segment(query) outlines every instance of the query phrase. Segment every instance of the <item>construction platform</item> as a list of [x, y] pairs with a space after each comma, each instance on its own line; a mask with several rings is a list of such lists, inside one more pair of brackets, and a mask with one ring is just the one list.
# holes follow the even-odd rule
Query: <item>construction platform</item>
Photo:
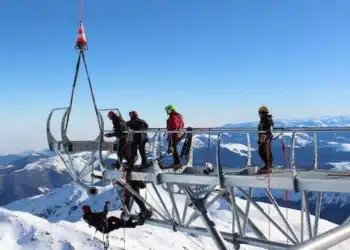
[[[148, 182], [156, 182], [157, 184], [170, 183], [176, 183], [192, 185], [215, 185], [220, 186], [220, 184], [227, 187], [261, 188], [279, 189], [297, 191], [334, 192], [349, 193], [350, 181], [350, 174], [324, 170], [308, 170], [298, 169], [295, 177], [292, 170], [288, 169], [273, 169], [269, 176], [269, 180], [266, 174], [262, 174], [248, 175], [246, 168], [234, 169], [229, 169], [225, 168], [222, 170], [223, 174], [223, 179], [222, 184], [217, 173], [211, 173], [208, 175], [202, 172], [206, 167], [186, 167], [183, 171], [176, 172], [166, 171], [154, 176], [152, 168], [132, 172], [132, 180], [138, 180]], [[121, 179], [123, 175], [122, 171], [112, 170], [106, 170], [103, 174], [105, 179]]]
[[[317, 133], [350, 132], [350, 127], [314, 127], [274, 128], [273, 132], [283, 142], [286, 133], [291, 134], [291, 144], [288, 149], [290, 158], [289, 169], [276, 168], [269, 174], [251, 174], [252, 158], [252, 152], [249, 133], [262, 132], [252, 128], [197, 128], [185, 129], [180, 132], [191, 134], [211, 134], [216, 136], [216, 142], [214, 171], [206, 174], [202, 171], [208, 166], [193, 166], [193, 147], [192, 143], [190, 155], [182, 169], [176, 171], [161, 169], [158, 162], [161, 154], [159, 147], [164, 141], [161, 134], [168, 133], [176, 133], [180, 131], [168, 131], [163, 128], [152, 128], [147, 131], [151, 136], [149, 152], [152, 156], [150, 167], [133, 171], [128, 181], [122, 171], [112, 169], [106, 165], [106, 158], [117, 151], [119, 146], [118, 140], [108, 142], [104, 138], [104, 133], [109, 131], [101, 130], [95, 140], [89, 141], [73, 141], [68, 138], [66, 132], [69, 108], [55, 109], [51, 112], [47, 121], [47, 135], [49, 147], [60, 156], [72, 178], [72, 181], [87, 189], [90, 196], [98, 193], [88, 191], [97, 183], [88, 175], [98, 170], [102, 175], [105, 182], [113, 185], [118, 196], [118, 187], [122, 186], [152, 209], [158, 217], [145, 221], [151, 225], [158, 226], [211, 237], [219, 250], [239, 249], [241, 245], [249, 245], [269, 249], [303, 249], [312, 250], [329, 248], [350, 237], [350, 210], [348, 219], [342, 225], [321, 234], [318, 233], [320, 215], [323, 193], [329, 192], [350, 193], [350, 174], [318, 169], [318, 146]], [[232, 161], [232, 168], [223, 168], [221, 164], [221, 136], [225, 133], [246, 133], [247, 143], [247, 160], [245, 165], [241, 167], [237, 166]], [[301, 203], [300, 236], [295, 232], [281, 210], [273, 196], [272, 189], [289, 190], [301, 193]], [[295, 161], [296, 133], [313, 133], [314, 145], [313, 163], [309, 169], [298, 169]], [[232, 213], [232, 230], [220, 231], [212, 220], [208, 211], [209, 207], [217, 200], [224, 200]], [[280, 232], [286, 239], [287, 243], [268, 237], [263, 232], [255, 222], [249, 218], [250, 206], [254, 206], [268, 222]], [[153, 206], [129, 185], [129, 180], [137, 180], [149, 183], [156, 193], [161, 209]], [[253, 192], [256, 188], [264, 190], [268, 199], [280, 218], [281, 222], [277, 222], [254, 199]], [[55, 139], [50, 130], [50, 125], [52, 113], [57, 110], [65, 111], [61, 124], [61, 140]], [[91, 152], [91, 157], [86, 163], [82, 171], [78, 171], [71, 155], [83, 151]], [[178, 194], [186, 196], [186, 204], [191, 204], [191, 208], [185, 207], [181, 215], [173, 194]], [[314, 218], [312, 221], [308, 197], [308, 192], [314, 192], [316, 196]], [[236, 202], [236, 190], [242, 194], [247, 202], [244, 210], [239, 207]], [[160, 187], [166, 191], [170, 199], [171, 206], [166, 205], [158, 190]], [[198, 218], [202, 219], [203, 227], [194, 227], [192, 224]], [[136, 133], [145, 133], [145, 131], [123, 131], [126, 135], [131, 137]], [[98, 119], [104, 129], [103, 117], [98, 109]], [[248, 227], [255, 237], [247, 236]], [[194, 210], [190, 216], [186, 216], [190, 209]], [[123, 207], [126, 214], [130, 212]], [[176, 192], [175, 186], [179, 187]]]

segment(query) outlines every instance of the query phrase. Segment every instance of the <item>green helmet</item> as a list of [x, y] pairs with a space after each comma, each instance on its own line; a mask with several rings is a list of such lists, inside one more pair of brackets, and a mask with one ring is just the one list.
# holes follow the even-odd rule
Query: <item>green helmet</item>
[[173, 105], [169, 105], [165, 107], [165, 112], [166, 110], [167, 114], [169, 114], [174, 111], [175, 111], [175, 106]]

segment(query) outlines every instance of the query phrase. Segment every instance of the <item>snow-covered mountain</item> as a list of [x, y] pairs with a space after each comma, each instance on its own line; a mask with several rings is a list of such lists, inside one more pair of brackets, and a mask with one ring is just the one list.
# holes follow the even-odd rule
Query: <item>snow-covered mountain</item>
[[96, 249], [103, 249], [103, 243], [98, 239], [93, 242], [91, 234], [85, 232], [77, 225], [65, 222], [62, 222], [53, 224], [42, 218], [27, 213], [19, 212], [15, 212], [0, 208], [0, 248], [3, 249], [19, 250], [30, 249], [42, 250], [55, 249], [63, 249], [67, 250], [72, 249], [85, 249], [89, 250]]
[[[0, 167], [0, 205], [4, 205], [16, 200], [40, 194], [45, 190], [61, 186], [69, 182], [71, 179], [61, 160], [58, 156], [50, 157], [37, 153], [31, 153], [31, 154], [18, 158], [6, 166]], [[82, 156], [75, 156], [81, 158], [77, 160], [83, 162]]]
[[[95, 211], [101, 211], [106, 200], [110, 200], [112, 204], [112, 211], [108, 214], [117, 216], [121, 213], [118, 211], [119, 203], [115, 198], [115, 191], [109, 187], [103, 188], [98, 196], [88, 197], [83, 190], [73, 184], [69, 184], [45, 194], [11, 203], [0, 211], [0, 246], [11, 246], [11, 249], [98, 249], [102, 249], [102, 236], [98, 232], [96, 236], [99, 240], [92, 244], [95, 231], [82, 221], [80, 209], [83, 204], [90, 204]], [[143, 225], [135, 229], [117, 230], [110, 233], [110, 249], [153, 249], [157, 250], [172, 249], [186, 249], [190, 250], [209, 249], [216, 249], [211, 238], [197, 235], [184, 233], [180, 231], [176, 232], [170, 230], [149, 225]], [[209, 209], [210, 215], [220, 230], [229, 232], [232, 227], [232, 215], [225, 202], [221, 200], [213, 204]], [[269, 224], [255, 207], [251, 207], [250, 219], [256, 223], [263, 232], [268, 236], [270, 231], [271, 240], [286, 243], [286, 240], [274, 226]], [[287, 218], [296, 234], [300, 236], [300, 211], [289, 209]], [[272, 218], [281, 225], [283, 224], [276, 211], [267, 204], [260, 203], [263, 209], [269, 212]], [[148, 187], [142, 191], [143, 196], [147, 191], [148, 202], [157, 207], [156, 201], [150, 197], [155, 197], [154, 190]], [[320, 234], [336, 226], [332, 223], [324, 220], [320, 220]], [[175, 199], [180, 210], [184, 207], [185, 195], [175, 195]], [[348, 249], [350, 239], [332, 248], [337, 250]], [[165, 199], [165, 204], [170, 208], [171, 204], [168, 196], [163, 189], [159, 188], [160, 193]], [[236, 203], [244, 210], [246, 201], [238, 198]], [[241, 249], [252, 250], [259, 248], [242, 245]], [[203, 226], [201, 219], [196, 219], [194, 226]], [[248, 230], [248, 236], [254, 237], [252, 233]], [[190, 215], [193, 210], [188, 207]], [[287, 213], [286, 209], [282, 209], [283, 213]], [[311, 217], [312, 224], [315, 218]], [[304, 236], [307, 240], [307, 231]], [[34, 215], [42, 217], [37, 219]]]

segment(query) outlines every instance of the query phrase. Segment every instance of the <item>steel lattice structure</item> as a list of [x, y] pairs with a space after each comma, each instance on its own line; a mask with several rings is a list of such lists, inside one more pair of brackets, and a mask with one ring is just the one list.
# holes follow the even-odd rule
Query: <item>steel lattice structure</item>
[[[337, 244], [350, 237], [350, 219], [346, 220], [343, 224], [327, 232], [320, 234], [318, 232], [322, 195], [326, 192], [338, 192], [347, 193], [350, 189], [350, 175], [327, 171], [318, 169], [318, 156], [317, 133], [338, 132], [350, 132], [350, 127], [306, 127], [274, 128], [274, 132], [279, 134], [281, 141], [284, 133], [292, 133], [292, 141], [290, 149], [290, 169], [275, 169], [266, 179], [257, 179], [255, 175], [248, 175], [247, 168], [251, 166], [252, 158], [250, 138], [249, 133], [257, 133], [257, 129], [249, 128], [229, 128], [225, 129], [211, 128], [194, 128], [190, 131], [182, 131], [195, 134], [216, 133], [218, 137], [216, 141], [216, 162], [215, 171], [207, 175], [203, 174], [203, 166], [192, 167], [192, 155], [182, 170], [171, 172], [167, 170], [161, 170], [156, 160], [160, 153], [157, 146], [160, 142], [161, 134], [174, 132], [159, 128], [153, 128], [146, 131], [154, 135], [151, 143], [152, 167], [132, 172], [130, 180], [140, 180], [150, 184], [156, 193], [162, 209], [153, 206], [128, 185], [121, 171], [109, 169], [104, 163], [107, 156], [117, 151], [118, 141], [106, 142], [103, 137], [103, 130], [94, 141], [71, 141], [67, 136], [65, 128], [67, 120], [68, 108], [52, 109], [47, 121], [47, 136], [49, 147], [59, 155], [65, 164], [74, 182], [90, 191], [92, 186], [82, 180], [95, 169], [100, 170], [105, 180], [114, 184], [122, 184], [133, 194], [138, 197], [154, 211], [160, 219], [148, 219], [146, 223], [156, 226], [212, 237], [218, 249], [224, 250], [228, 249], [226, 242], [231, 243], [235, 249], [239, 249], [241, 243], [268, 249], [326, 249]], [[248, 153], [246, 166], [235, 168], [234, 163], [231, 169], [222, 168], [220, 161], [220, 146], [222, 133], [247, 133], [247, 139]], [[301, 219], [300, 223], [301, 231], [299, 236], [294, 231], [281, 211], [270, 189], [282, 189], [301, 193]], [[314, 133], [314, 145], [313, 166], [311, 170], [296, 169], [295, 152], [296, 133]], [[233, 219], [232, 231], [227, 232], [219, 231], [206, 210], [219, 199], [225, 200], [229, 206]], [[288, 244], [268, 239], [259, 227], [249, 217], [251, 205], [255, 207], [267, 221], [271, 223], [278, 231], [288, 239]], [[281, 226], [256, 202], [252, 194], [255, 188], [264, 189], [266, 196], [278, 214], [285, 225]], [[61, 141], [56, 140], [50, 130], [51, 115], [58, 110], [65, 110], [61, 125]], [[81, 172], [77, 172], [70, 154], [84, 151], [91, 152], [91, 158]], [[308, 196], [308, 192], [316, 192], [316, 206], [314, 224], [311, 223]], [[174, 198], [174, 194], [181, 194], [186, 196], [186, 205], [181, 214]], [[163, 188], [168, 193], [172, 206], [171, 212], [164, 202], [164, 198], [159, 192], [158, 188]], [[247, 201], [244, 211], [237, 204], [235, 195], [238, 190]], [[196, 227], [192, 224], [199, 217], [202, 221], [205, 227]], [[254, 233], [255, 237], [246, 236], [248, 228]], [[191, 207], [195, 210], [189, 215], [187, 207]], [[103, 126], [103, 119], [99, 109], [99, 119]], [[141, 131], [124, 131], [130, 135]], [[304, 232], [307, 232], [308, 238], [304, 240]]]

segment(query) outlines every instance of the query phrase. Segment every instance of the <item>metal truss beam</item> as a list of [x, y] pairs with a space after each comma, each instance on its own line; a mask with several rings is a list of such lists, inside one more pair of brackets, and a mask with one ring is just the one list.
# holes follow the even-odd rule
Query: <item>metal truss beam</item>
[[[304, 127], [274, 128], [273, 132], [278, 133], [282, 142], [284, 133], [292, 133], [292, 142], [290, 148], [290, 162], [291, 168], [287, 170], [274, 169], [269, 178], [259, 178], [255, 175], [247, 175], [247, 169], [252, 163], [252, 150], [249, 133], [263, 132], [253, 128], [194, 128], [190, 131], [184, 129], [180, 132], [196, 134], [210, 133], [217, 135], [216, 144], [215, 172], [208, 175], [203, 174], [204, 165], [192, 168], [192, 154], [183, 170], [175, 173], [161, 170], [158, 165], [157, 160], [160, 154], [158, 147], [162, 139], [161, 133], [176, 133], [180, 131], [167, 131], [163, 128], [151, 128], [146, 132], [155, 134], [151, 144], [152, 166], [139, 172], [132, 172], [130, 179], [151, 183], [161, 205], [158, 209], [147, 201], [126, 182], [121, 171], [108, 169], [104, 164], [105, 157], [102, 152], [112, 153], [117, 151], [118, 142], [106, 142], [103, 135], [105, 131], [101, 130], [95, 140], [89, 141], [72, 141], [68, 138], [65, 127], [68, 108], [53, 109], [48, 117], [46, 130], [49, 148], [55, 150], [66, 166], [74, 182], [85, 189], [90, 187], [81, 180], [95, 169], [99, 164], [104, 180], [125, 185], [129, 192], [140, 199], [156, 213], [162, 220], [149, 219], [146, 223], [184, 232], [188, 232], [212, 237], [219, 250], [227, 250], [226, 242], [232, 243], [235, 249], [238, 249], [240, 244], [244, 244], [269, 249], [323, 249], [335, 245], [350, 236], [350, 218], [341, 226], [322, 234], [318, 235], [318, 229], [320, 214], [322, 192], [350, 192], [350, 175], [342, 174], [338, 172], [324, 171], [318, 169], [318, 146], [316, 133], [333, 132], [350, 132], [350, 127]], [[221, 167], [220, 150], [221, 137], [222, 133], [246, 133], [248, 150], [246, 166], [239, 168], [233, 164], [227, 168]], [[288, 221], [283, 215], [272, 194], [269, 189], [276, 189], [291, 190], [302, 193], [301, 235], [299, 240]], [[314, 150], [312, 170], [302, 170], [297, 168], [295, 153], [297, 133], [313, 133]], [[220, 231], [210, 217], [207, 209], [216, 201], [221, 199], [225, 200], [232, 213], [233, 220], [232, 233]], [[258, 209], [266, 219], [272, 223], [294, 246], [273, 241], [269, 241], [257, 224], [249, 218], [250, 204]], [[268, 199], [287, 228], [283, 229], [253, 198], [253, 188], [264, 188]], [[50, 128], [52, 114], [58, 110], [65, 111], [61, 124], [61, 140], [56, 140], [52, 134]], [[75, 169], [71, 154], [84, 151], [92, 152], [91, 158], [79, 174]], [[187, 195], [184, 209], [180, 210], [175, 198], [174, 184], [185, 190]], [[314, 226], [311, 223], [307, 192], [316, 192], [316, 204]], [[156, 185], [165, 184], [172, 206], [172, 215]], [[240, 208], [236, 201], [235, 189], [239, 190], [247, 200], [245, 211]], [[200, 217], [205, 227], [194, 227], [190, 225]], [[101, 111], [119, 109], [103, 109], [98, 112], [99, 122], [104, 125]], [[208, 199], [216, 186], [221, 188], [220, 192]], [[123, 131], [131, 136], [135, 133], [142, 133], [146, 131]], [[203, 196], [192, 192], [197, 189], [207, 193]], [[254, 233], [258, 238], [247, 237], [247, 231]], [[306, 234], [310, 237], [304, 242], [304, 223], [306, 227]], [[187, 214], [191, 206], [194, 210], [186, 220]], [[249, 188], [248, 193], [243, 189]]]
[[[266, 249], [283, 250], [284, 250], [291, 246], [287, 244], [265, 240], [249, 237], [240, 237], [226, 232], [220, 231], [220, 233], [224, 239], [224, 240], [228, 242], [233, 243], [233, 238], [239, 244], [245, 244]], [[211, 235], [207, 230], [206, 228], [194, 227], [193, 226], [189, 227], [181, 227], [179, 226], [177, 227], [179, 231], [188, 233], [197, 234], [205, 236], [211, 237]], [[173, 229], [171, 225], [161, 220], [153, 219], [147, 219], [146, 224], [150, 225], [157, 226], [169, 229]]]
[[350, 238], [350, 222], [349, 222], [321, 234], [316, 237], [302, 243], [296, 246], [289, 248], [292, 250], [320, 250], [327, 249], [338, 244], [343, 241]]

